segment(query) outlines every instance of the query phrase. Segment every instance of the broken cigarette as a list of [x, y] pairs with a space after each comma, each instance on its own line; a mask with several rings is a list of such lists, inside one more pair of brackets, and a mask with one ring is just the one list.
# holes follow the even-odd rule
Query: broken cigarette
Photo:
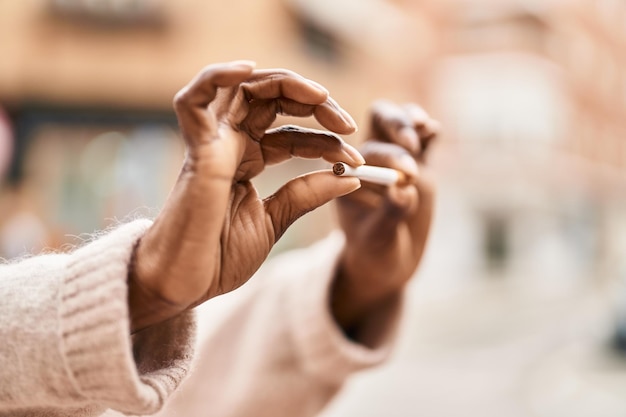
[[332, 169], [334, 174], [338, 176], [353, 176], [367, 182], [383, 185], [390, 185], [407, 183], [408, 179], [407, 175], [397, 170], [389, 168], [365, 165], [354, 168], [342, 162], [338, 162], [334, 164]]

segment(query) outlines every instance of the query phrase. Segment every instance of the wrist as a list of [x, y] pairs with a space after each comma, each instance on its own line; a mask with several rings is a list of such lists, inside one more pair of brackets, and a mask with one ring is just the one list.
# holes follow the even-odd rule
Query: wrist
[[383, 289], [375, 284], [376, 278], [372, 279], [365, 274], [358, 274], [347, 269], [344, 262], [339, 261], [331, 288], [330, 299], [330, 306], [331, 312], [336, 322], [343, 330], [345, 334], [354, 339], [366, 321], [382, 308], [388, 305], [391, 300], [395, 300], [402, 291], [402, 288], [392, 289]]
[[390, 292], [382, 292], [375, 296], [365, 296], [363, 292], [353, 290], [356, 286], [352, 280], [338, 270], [331, 291], [331, 313], [334, 319], [343, 332], [345, 336], [354, 342], [372, 349], [379, 347], [395, 330], [402, 299], [402, 289]]
[[184, 309], [177, 305], [161, 297], [145, 283], [145, 277], [142, 273], [138, 263], [138, 249], [140, 241], [135, 245], [129, 266], [127, 281], [128, 297], [128, 306], [131, 334], [171, 318], [181, 313]]

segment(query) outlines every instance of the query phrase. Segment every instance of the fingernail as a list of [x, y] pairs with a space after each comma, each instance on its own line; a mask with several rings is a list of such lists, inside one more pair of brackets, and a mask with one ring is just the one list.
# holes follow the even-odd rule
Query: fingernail
[[317, 89], [328, 95], [330, 94], [328, 90], [325, 87], [318, 83], [312, 80], [308, 79], [307, 80], [308, 82]]
[[344, 143], [344, 150], [353, 161], [355, 164], [355, 166], [359, 166], [365, 164], [365, 160], [364, 158], [357, 149], [350, 145], [346, 143]]
[[417, 132], [411, 127], [406, 126], [401, 129], [397, 134], [407, 143], [403, 144], [408, 147], [411, 152], [415, 153], [419, 151], [420, 147], [419, 136]]
[[346, 124], [353, 128], [355, 132], [358, 131], [358, 127], [356, 123], [350, 114], [346, 111], [340, 107], [339, 106], [339, 111], [342, 118]]
[[398, 161], [400, 166], [402, 170], [408, 174], [409, 176], [416, 177], [419, 175], [419, 168], [416, 161], [411, 155], [407, 154], [403, 154]]

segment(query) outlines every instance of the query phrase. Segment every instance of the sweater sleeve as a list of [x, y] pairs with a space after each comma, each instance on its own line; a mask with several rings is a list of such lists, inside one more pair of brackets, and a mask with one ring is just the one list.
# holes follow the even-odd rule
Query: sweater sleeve
[[150, 225], [149, 221], [139, 220], [122, 226], [69, 254], [52, 254], [37, 256], [15, 263], [0, 266], [0, 395], [0, 415], [50, 415], [79, 416], [100, 414], [109, 407], [130, 414], [149, 414], [158, 411], [186, 373], [190, 359], [193, 333], [193, 319], [188, 313], [130, 337], [126, 282], [128, 265], [134, 245]]
[[303, 417], [317, 415], [339, 390], [348, 377], [356, 372], [379, 364], [387, 358], [392, 347], [400, 314], [402, 302], [399, 298], [366, 320], [365, 331], [361, 333], [367, 342], [347, 339], [332, 317], [329, 306], [329, 295], [338, 255], [344, 242], [343, 235], [337, 233], [310, 248], [294, 251], [273, 258], [245, 285], [232, 293], [211, 300], [199, 309], [199, 343], [192, 373], [158, 416], [201, 416], [240, 417], [253, 415], [259, 417]]

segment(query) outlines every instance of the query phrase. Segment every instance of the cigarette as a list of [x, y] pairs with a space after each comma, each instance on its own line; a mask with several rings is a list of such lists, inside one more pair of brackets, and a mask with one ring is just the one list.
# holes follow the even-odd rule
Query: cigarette
[[354, 168], [342, 162], [338, 162], [334, 164], [332, 169], [334, 174], [338, 176], [353, 176], [367, 182], [383, 185], [390, 185], [406, 183], [408, 182], [408, 178], [406, 174], [394, 169], [374, 166], [364, 165]]

